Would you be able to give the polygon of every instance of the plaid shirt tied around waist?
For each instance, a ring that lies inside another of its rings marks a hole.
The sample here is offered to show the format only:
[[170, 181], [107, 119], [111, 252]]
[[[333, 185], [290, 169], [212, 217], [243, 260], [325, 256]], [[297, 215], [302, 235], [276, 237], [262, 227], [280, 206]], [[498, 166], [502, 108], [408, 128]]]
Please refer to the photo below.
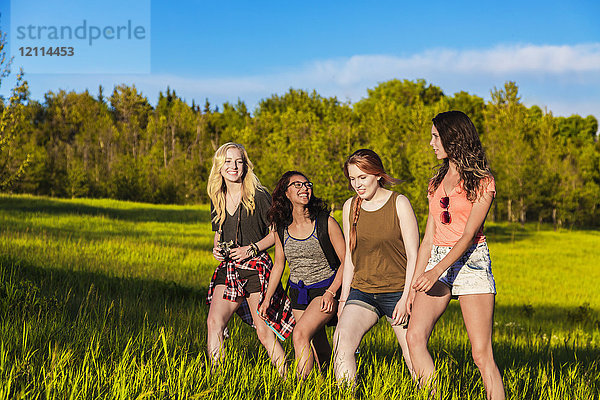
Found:
[[[224, 261], [219, 264], [213, 275], [208, 289], [207, 304], [210, 305], [214, 292], [217, 273], [221, 268], [226, 268], [226, 280], [223, 298], [233, 302], [237, 301], [238, 297], [243, 297], [241, 305], [236, 311], [243, 321], [249, 325], [255, 328], [252, 317], [252, 312], [256, 313], [258, 310], [251, 310], [246, 299], [247, 294], [244, 288], [247, 280], [239, 278], [237, 271], [236, 266], [243, 268], [257, 270], [261, 286], [260, 303], [262, 303], [267, 290], [268, 282], [271, 270], [273, 266], [272, 261], [267, 252], [261, 252], [257, 256], [238, 263], [232, 260]], [[291, 303], [285, 292], [281, 283], [279, 283], [273, 297], [270, 305], [266, 312], [268, 324], [274, 330], [284, 338], [289, 337], [295, 325], [295, 320], [292, 313]]]

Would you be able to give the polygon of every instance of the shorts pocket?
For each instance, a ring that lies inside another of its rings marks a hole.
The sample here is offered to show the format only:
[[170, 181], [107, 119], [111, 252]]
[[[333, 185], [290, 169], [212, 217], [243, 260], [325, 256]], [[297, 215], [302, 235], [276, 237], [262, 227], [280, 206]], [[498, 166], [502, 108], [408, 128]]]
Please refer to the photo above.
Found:
[[486, 270], [490, 269], [491, 261], [490, 262], [489, 252], [487, 246], [480, 244], [471, 254], [467, 261], [466, 260], [465, 265], [474, 270]]
[[470, 259], [465, 265], [467, 267], [472, 270], [475, 270], [482, 271], [487, 269], [487, 264], [485, 261], [481, 260], [474, 260]]

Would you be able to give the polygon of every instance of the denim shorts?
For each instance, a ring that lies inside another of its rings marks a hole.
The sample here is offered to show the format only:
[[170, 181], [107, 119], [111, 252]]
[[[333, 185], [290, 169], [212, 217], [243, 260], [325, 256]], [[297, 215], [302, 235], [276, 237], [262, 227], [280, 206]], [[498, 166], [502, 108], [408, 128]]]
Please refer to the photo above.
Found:
[[346, 301], [346, 305], [354, 304], [370, 310], [376, 313], [379, 318], [385, 315], [387, 317], [391, 319], [395, 307], [402, 296], [403, 291], [383, 293], [368, 293], [354, 288], [350, 288], [350, 292]]
[[[437, 279], [450, 288], [453, 297], [462, 295], [496, 293], [495, 281], [492, 273], [490, 256], [486, 241], [472, 246], [453, 264]], [[453, 248], [433, 245], [430, 258], [426, 267], [426, 272], [436, 266], [445, 256]]]

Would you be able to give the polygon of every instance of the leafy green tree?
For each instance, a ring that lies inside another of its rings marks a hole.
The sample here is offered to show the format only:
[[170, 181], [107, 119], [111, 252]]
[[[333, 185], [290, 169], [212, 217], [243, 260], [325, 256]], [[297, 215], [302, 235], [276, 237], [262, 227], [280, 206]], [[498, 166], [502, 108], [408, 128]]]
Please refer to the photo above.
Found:
[[422, 103], [418, 103], [409, 109], [408, 122], [406, 128], [407, 132], [400, 157], [405, 160], [405, 174], [401, 177], [406, 180], [399, 188], [402, 193], [406, 195], [411, 202], [419, 223], [420, 231], [424, 233], [428, 212], [427, 190], [429, 181], [433, 175], [433, 169], [438, 162], [429, 144], [431, 138], [432, 118], [440, 112], [447, 111], [449, 107], [447, 98], [442, 98], [438, 103], [426, 106]]
[[497, 200], [498, 208], [502, 209], [502, 202], [506, 205], [505, 211], [508, 221], [526, 222], [528, 208], [533, 201], [531, 196], [536, 196], [535, 184], [539, 170], [532, 162], [534, 152], [531, 144], [534, 130], [534, 125], [529, 116], [527, 108], [521, 103], [516, 82], [507, 82], [502, 89], [496, 89], [491, 92], [492, 100], [485, 112], [485, 127], [486, 133], [482, 139], [493, 171], [495, 175], [498, 195]]
[[152, 202], [159, 202], [178, 203], [190, 198], [190, 188], [197, 183], [192, 177], [183, 172], [188, 170], [186, 166], [190, 162], [191, 154], [195, 149], [195, 144], [197, 137], [197, 128], [198, 116], [196, 111], [189, 106], [171, 90], [167, 88], [166, 96], [160, 93], [157, 106], [149, 121], [147, 129], [147, 135], [151, 141], [149, 153], [145, 160], [146, 168], [149, 172], [149, 184], [152, 189]]
[[573, 115], [569, 117], [558, 117], [558, 132], [561, 138], [566, 139], [576, 139], [585, 142], [593, 142], [596, 138], [598, 130], [598, 121], [594, 116], [590, 115], [585, 118], [585, 119], [578, 115]]
[[[23, 133], [24, 127], [28, 123], [24, 119], [24, 108], [29, 96], [28, 82], [24, 80], [22, 69], [17, 75], [15, 85], [11, 90], [11, 95], [9, 99], [0, 98], [0, 190], [4, 190], [11, 187], [18, 178], [22, 176], [30, 160], [28, 155], [23, 158], [15, 158], [15, 153], [11, 147], [17, 137]], [[3, 80], [9, 76], [11, 72], [12, 59], [8, 60], [5, 49], [6, 41], [6, 36], [0, 29], [0, 88]]]
[[468, 115], [473, 122], [477, 130], [480, 135], [485, 134], [484, 125], [484, 119], [485, 101], [479, 96], [469, 94], [468, 92], [461, 91], [454, 94], [454, 96], [448, 98], [448, 105], [450, 110], [456, 110], [461, 111]]
[[144, 144], [144, 135], [150, 113], [152, 108], [147, 99], [142, 94], [138, 92], [135, 86], [118, 85], [114, 89], [110, 99], [110, 104], [119, 134], [120, 138], [120, 147], [130, 153], [135, 160], [140, 154], [145, 152]]
[[[207, 201], [206, 184], [214, 151], [227, 140], [245, 144], [263, 184], [271, 189], [285, 170], [296, 169], [305, 172], [316, 184], [315, 192], [337, 209], [350, 194], [342, 172], [342, 165], [348, 155], [358, 148], [369, 147], [379, 153], [389, 173], [403, 180], [395, 189], [409, 196], [423, 229], [427, 211], [426, 187], [437, 162], [429, 146], [431, 118], [442, 110], [457, 109], [468, 113], [478, 129], [497, 181], [498, 193], [490, 218], [524, 222], [528, 220], [553, 221], [555, 226], [600, 225], [600, 145], [597, 134], [598, 122], [594, 116], [558, 118], [536, 106], [528, 108], [521, 103], [517, 85], [512, 81], [492, 92], [492, 102], [486, 103], [479, 97], [461, 91], [448, 98], [439, 88], [423, 81], [390, 80], [368, 91], [368, 97], [354, 104], [345, 103], [310, 92], [292, 89], [281, 95], [276, 94], [262, 100], [252, 114], [241, 100], [234, 104], [224, 103], [221, 111], [207, 101], [202, 109], [193, 100], [190, 106], [170, 88], [160, 94], [155, 108], [134, 86], [118, 85], [107, 99], [101, 86], [97, 96], [60, 90], [46, 93], [42, 104], [28, 99], [26, 82], [20, 76], [10, 99], [1, 101], [2, 140], [0, 159], [4, 181], [12, 180], [12, 191], [68, 197], [107, 197], [148, 202], [175, 203]], [[23, 171], [19, 180], [13, 178], [19, 170]], [[28, 169], [23, 169], [23, 160], [29, 160]]]
[[[398, 95], [392, 96], [388, 94], [383, 95], [370, 92], [378, 101], [373, 101], [369, 98], [357, 103], [355, 109], [360, 122], [359, 129], [359, 135], [363, 140], [363, 146], [370, 147], [380, 155], [385, 166], [390, 174], [405, 181], [395, 189], [405, 194], [411, 202], [419, 219], [420, 228], [424, 228], [428, 207], [426, 195], [426, 190], [429, 180], [432, 175], [432, 168], [435, 164], [435, 158], [429, 146], [432, 119], [437, 113], [449, 110], [448, 100], [441, 92], [434, 89], [429, 89], [440, 95], [431, 100], [424, 101], [421, 93], [426, 90], [424, 81], [420, 80], [415, 83], [408, 81], [394, 81], [392, 87], [396, 89], [402, 88], [407, 90], [396, 90], [402, 93], [409, 92], [414, 94], [409, 101], [398, 101]], [[389, 91], [390, 87], [382, 84], [377, 87], [385, 92]]]
[[341, 150], [351, 148], [350, 144], [353, 140], [353, 122], [352, 111], [349, 105], [340, 103], [336, 98], [324, 98], [315, 92], [309, 93], [305, 91], [292, 89], [282, 97], [276, 95], [262, 101], [257, 108], [254, 119], [242, 132], [242, 142], [246, 144], [263, 183], [272, 188], [283, 172], [287, 170], [299, 170], [306, 174], [314, 181], [316, 193], [335, 206], [339, 206], [348, 193], [341, 168], [347, 154]]
[[423, 79], [418, 79], [414, 81], [393, 79], [388, 81], [381, 83], [373, 89], [367, 89], [368, 96], [365, 100], [360, 102], [359, 108], [363, 106], [373, 105], [383, 99], [387, 99], [402, 106], [407, 107], [414, 105], [417, 101], [421, 101], [425, 105], [431, 105], [439, 102], [441, 98], [445, 97], [444, 93], [439, 87], [429, 84]]

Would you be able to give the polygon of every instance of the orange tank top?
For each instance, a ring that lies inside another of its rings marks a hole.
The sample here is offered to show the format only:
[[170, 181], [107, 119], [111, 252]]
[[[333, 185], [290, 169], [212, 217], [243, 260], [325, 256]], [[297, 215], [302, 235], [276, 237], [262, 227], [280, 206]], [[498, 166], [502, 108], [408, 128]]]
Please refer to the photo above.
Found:
[[[428, 196], [430, 214], [434, 217], [435, 231], [433, 239], [433, 244], [437, 246], [452, 247], [462, 237], [469, 216], [473, 206], [473, 203], [467, 199], [462, 181], [448, 193], [444, 192], [443, 184], [440, 184], [433, 194]], [[441, 207], [440, 199], [447, 195], [449, 198], [449, 205], [448, 210], [451, 216], [451, 222], [448, 224], [442, 224], [441, 219], [441, 214], [445, 209]], [[492, 176], [491, 179], [481, 182], [486, 184], [485, 191], [492, 192], [495, 196], [495, 182]], [[478, 244], [487, 241], [483, 233], [483, 223], [475, 238], [474, 243]]]

